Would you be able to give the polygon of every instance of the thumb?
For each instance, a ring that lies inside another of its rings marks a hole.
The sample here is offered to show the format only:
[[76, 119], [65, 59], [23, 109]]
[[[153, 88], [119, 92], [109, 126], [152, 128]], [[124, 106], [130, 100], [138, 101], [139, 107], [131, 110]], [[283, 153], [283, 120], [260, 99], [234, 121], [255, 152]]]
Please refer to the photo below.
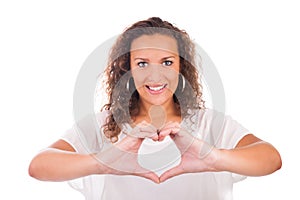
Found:
[[183, 173], [183, 171], [180, 165], [177, 166], [173, 168], [168, 170], [161, 175], [159, 179], [160, 182], [164, 182], [166, 180], [181, 174]]
[[159, 183], [160, 182], [159, 178], [156, 173], [153, 172], [144, 168], [139, 166], [138, 169], [135, 170], [139, 172], [134, 173], [136, 174], [134, 175], [139, 176], [150, 180], [156, 183]]
[[160, 180], [158, 176], [153, 172], [149, 171], [150, 172], [147, 172], [143, 174], [141, 174], [142, 176], [143, 177], [152, 181], [158, 184], [159, 182], [160, 184]]

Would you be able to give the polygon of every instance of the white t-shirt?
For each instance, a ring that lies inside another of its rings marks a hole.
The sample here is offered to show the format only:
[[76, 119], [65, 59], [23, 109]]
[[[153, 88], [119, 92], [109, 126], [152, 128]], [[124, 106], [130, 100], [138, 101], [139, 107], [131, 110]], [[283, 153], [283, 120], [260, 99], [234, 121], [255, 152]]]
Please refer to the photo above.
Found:
[[[184, 199], [193, 200], [232, 200], [232, 195], [233, 183], [242, 180], [246, 177], [228, 172], [203, 172], [201, 173], [195, 173], [179, 175], [159, 184], [154, 183], [147, 179], [135, 176], [99, 175], [92, 175], [69, 181], [69, 184], [84, 195], [87, 200], [169, 200], [180, 200]], [[237, 144], [245, 135], [250, 132], [230, 117], [206, 108], [205, 110], [197, 110], [191, 119], [183, 120], [181, 126], [190, 131], [193, 135], [217, 148], [228, 149], [234, 148]], [[144, 140], [139, 151], [139, 155], [138, 159], [141, 166], [151, 170], [159, 175], [165, 171], [177, 165], [180, 161], [180, 154], [174, 142], [168, 137], [163, 142], [154, 142], [148, 138]], [[78, 153], [85, 154], [95, 152], [99, 152], [109, 146], [100, 131], [89, 130], [86, 124], [90, 124], [83, 122], [69, 130], [63, 135], [62, 139], [71, 144]], [[103, 125], [109, 112], [103, 112], [96, 115], [96, 120], [99, 126]], [[125, 135], [121, 132], [120, 139]]]

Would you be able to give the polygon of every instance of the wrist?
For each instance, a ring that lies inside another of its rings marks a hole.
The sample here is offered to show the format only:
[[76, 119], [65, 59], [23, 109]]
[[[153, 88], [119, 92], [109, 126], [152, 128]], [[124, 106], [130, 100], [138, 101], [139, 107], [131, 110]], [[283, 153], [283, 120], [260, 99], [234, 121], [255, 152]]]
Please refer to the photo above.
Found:
[[90, 175], [97, 174], [106, 174], [107, 172], [107, 168], [105, 164], [101, 161], [101, 156], [98, 152], [98, 154], [92, 154], [88, 155], [90, 170]]
[[229, 171], [228, 165], [227, 163], [229, 162], [227, 162], [229, 154], [230, 154], [230, 150], [224, 149], [218, 149], [216, 155], [216, 161], [214, 166], [216, 171], [220, 172], [223, 171]]
[[[199, 160], [206, 165], [205, 170], [206, 171], [215, 172], [222, 171], [220, 163], [222, 162], [221, 159], [223, 151], [222, 149], [218, 149], [213, 146], [206, 143], [202, 143], [201, 151], [199, 153]], [[202, 168], [201, 170], [203, 170]]]
[[207, 163], [209, 167], [208, 171], [214, 172], [218, 172], [223, 170], [220, 168], [221, 158], [222, 150], [216, 148], [212, 148], [212, 149], [206, 157]]

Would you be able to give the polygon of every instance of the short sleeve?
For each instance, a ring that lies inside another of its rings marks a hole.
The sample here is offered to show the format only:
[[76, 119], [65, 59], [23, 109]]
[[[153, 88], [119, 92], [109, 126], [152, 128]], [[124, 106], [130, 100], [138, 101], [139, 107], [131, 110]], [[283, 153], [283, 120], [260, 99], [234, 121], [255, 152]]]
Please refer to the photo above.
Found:
[[[227, 115], [227, 116], [224, 117], [223, 131], [222, 136], [220, 139], [219, 144], [220, 148], [228, 149], [232, 149], [235, 148], [238, 143], [242, 138], [248, 134], [249, 134], [249, 130], [244, 127], [238, 122], [232, 118], [233, 117]], [[234, 173], [232, 173], [232, 179], [233, 183], [235, 183], [243, 180], [247, 178], [246, 176]]]
[[238, 143], [242, 138], [248, 134], [249, 134], [249, 130], [244, 127], [230, 116], [225, 116], [224, 120], [223, 131], [223, 135], [221, 138], [220, 143], [220, 147], [223, 148], [230, 149], [235, 148]]
[[223, 113], [209, 109], [200, 110], [198, 117], [197, 134], [203, 140], [211, 145], [215, 146], [217, 148], [230, 149], [234, 148], [237, 144], [245, 135], [249, 134], [248, 130], [230, 116], [226, 115]]
[[[200, 112], [199, 130], [199, 134], [201, 139], [217, 148], [224, 149], [231, 149], [235, 148], [239, 141], [245, 136], [249, 134], [249, 130], [244, 127], [230, 116], [223, 114], [223, 113], [207, 109]], [[232, 173], [232, 182], [234, 183], [245, 179], [247, 177], [239, 174]]]
[[[61, 136], [61, 139], [65, 141], [73, 147], [77, 153], [84, 154], [88, 154], [96, 151], [100, 152], [102, 147], [102, 133], [101, 128], [104, 124], [107, 116], [108, 116], [108, 112], [102, 112], [95, 115], [95, 117], [88, 116], [81, 120], [82, 121], [77, 122]], [[91, 175], [89, 176], [83, 177], [75, 179], [68, 181], [68, 184], [74, 189], [80, 192], [87, 199], [101, 199], [102, 191], [104, 187], [104, 176], [98, 175]], [[93, 120], [96, 119], [96, 122]], [[95, 129], [99, 128], [99, 130]]]
[[89, 153], [88, 152], [82, 143], [82, 142], [79, 137], [74, 127], [73, 127], [69, 129], [59, 138], [63, 140], [72, 146], [75, 150], [78, 153], [85, 154]]
[[74, 125], [64, 133], [61, 137], [61, 139], [65, 141], [71, 145], [76, 151], [76, 152], [84, 154], [99, 152], [101, 151], [103, 144], [103, 138], [104, 136], [102, 132], [102, 127], [104, 124], [109, 113], [108, 111], [104, 111], [93, 115], [89, 115], [78, 121], [74, 123]]
[[[82, 177], [75, 179], [67, 181], [68, 185], [75, 190], [81, 193], [85, 198], [86, 199], [101, 199], [102, 191], [104, 187], [104, 176], [91, 175], [90, 176]], [[78, 134], [74, 128], [72, 128], [68, 130], [61, 136], [61, 139], [65, 141], [71, 145], [75, 150], [77, 153], [84, 154], [88, 154], [89, 150], [83, 145], [83, 143]]]

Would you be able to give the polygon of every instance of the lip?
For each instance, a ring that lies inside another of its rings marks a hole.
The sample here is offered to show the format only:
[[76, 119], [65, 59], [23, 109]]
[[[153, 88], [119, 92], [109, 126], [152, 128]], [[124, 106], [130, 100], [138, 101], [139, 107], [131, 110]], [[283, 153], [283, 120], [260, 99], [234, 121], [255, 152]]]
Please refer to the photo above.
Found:
[[154, 85], [145, 85], [146, 90], [151, 94], [155, 95], [160, 94], [164, 92], [167, 86], [167, 84], [156, 84]]

